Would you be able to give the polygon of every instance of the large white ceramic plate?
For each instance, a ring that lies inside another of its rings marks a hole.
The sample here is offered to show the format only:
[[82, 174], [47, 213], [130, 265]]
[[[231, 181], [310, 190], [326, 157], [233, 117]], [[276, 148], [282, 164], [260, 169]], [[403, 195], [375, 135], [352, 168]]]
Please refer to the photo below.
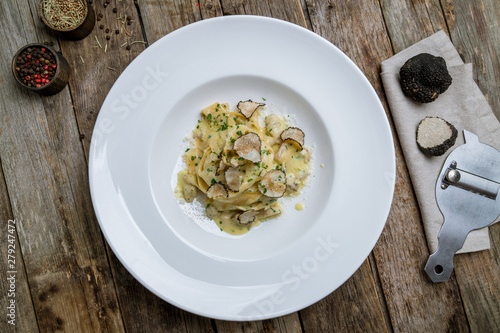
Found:
[[[360, 70], [337, 48], [321, 37], [296, 25], [273, 19], [249, 16], [233, 16], [207, 20], [192, 24], [167, 35], [149, 47], [132, 62], [115, 83], [104, 102], [94, 129], [90, 153], [90, 185], [93, 203], [102, 231], [116, 255], [137, 280], [161, 298], [181, 308], [203, 316], [231, 320], [255, 320], [284, 315], [301, 309], [323, 298], [336, 289], [354, 273], [372, 250], [385, 224], [391, 204], [394, 186], [395, 161], [392, 137], [385, 113], [375, 92]], [[261, 225], [244, 236], [232, 237], [207, 224], [186, 215], [174, 197], [172, 183], [177, 160], [186, 147], [184, 139], [196, 124], [201, 109], [217, 101], [231, 103], [250, 98], [257, 101], [267, 100], [268, 111], [294, 115], [298, 126], [306, 132], [306, 145], [314, 148], [313, 173], [310, 184], [300, 196], [289, 201], [284, 215]], [[292, 208], [295, 202], [304, 202], [306, 209], [298, 212]]]

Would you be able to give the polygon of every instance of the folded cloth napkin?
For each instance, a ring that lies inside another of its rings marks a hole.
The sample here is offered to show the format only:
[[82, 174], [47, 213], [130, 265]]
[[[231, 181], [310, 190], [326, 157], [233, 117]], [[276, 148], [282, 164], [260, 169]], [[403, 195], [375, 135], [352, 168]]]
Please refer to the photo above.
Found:
[[[435, 185], [444, 161], [451, 151], [464, 143], [463, 130], [467, 130], [478, 135], [480, 142], [488, 144], [500, 150], [500, 123], [492, 112], [488, 103], [473, 79], [472, 64], [464, 64], [449, 38], [444, 31], [440, 31], [382, 62], [382, 80], [392, 115], [421, 211], [426, 236], [429, 248], [432, 254], [437, 249], [439, 232], [444, 221], [435, 199]], [[399, 71], [403, 64], [410, 58], [420, 53], [429, 53], [435, 56], [440, 56], [445, 59], [452, 79], [452, 85], [433, 102], [421, 104], [404, 95], [400, 85]], [[454, 146], [442, 156], [436, 157], [428, 157], [421, 152], [416, 143], [416, 130], [419, 122], [427, 116], [439, 116], [454, 125], [458, 131], [458, 137]], [[462, 248], [458, 253], [473, 252], [490, 248], [490, 242], [487, 228], [470, 232]]]

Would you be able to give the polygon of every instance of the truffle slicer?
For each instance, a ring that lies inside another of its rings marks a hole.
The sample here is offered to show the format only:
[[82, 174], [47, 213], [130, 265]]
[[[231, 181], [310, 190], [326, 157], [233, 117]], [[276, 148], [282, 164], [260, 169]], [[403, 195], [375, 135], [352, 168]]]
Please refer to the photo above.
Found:
[[465, 143], [452, 151], [447, 158], [437, 180], [436, 187], [436, 200], [444, 218], [444, 222], [438, 236], [438, 249], [430, 256], [424, 269], [434, 283], [447, 281], [450, 277], [454, 267], [453, 262], [454, 255], [463, 245], [470, 231], [486, 227], [492, 223], [500, 214], [500, 151], [486, 144], [479, 142], [478, 136], [468, 131], [464, 130]]

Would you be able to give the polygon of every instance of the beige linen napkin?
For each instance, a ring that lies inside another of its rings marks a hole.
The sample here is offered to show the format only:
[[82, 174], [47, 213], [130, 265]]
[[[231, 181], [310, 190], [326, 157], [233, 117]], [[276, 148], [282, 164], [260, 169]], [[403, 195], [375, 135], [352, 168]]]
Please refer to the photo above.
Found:
[[[436, 181], [445, 159], [452, 150], [464, 143], [463, 128], [478, 135], [480, 142], [488, 144], [500, 150], [500, 123], [492, 112], [488, 103], [473, 79], [472, 64], [464, 64], [449, 38], [444, 31], [440, 31], [402, 51], [389, 59], [382, 62], [382, 80], [398, 135], [402, 147], [421, 212], [429, 248], [432, 254], [437, 249], [438, 241], [437, 237], [443, 222], [443, 217], [437, 205], [435, 197], [435, 187]], [[415, 102], [403, 94], [399, 79], [399, 71], [402, 65], [411, 57], [423, 52], [443, 57], [446, 61], [452, 80], [451, 86], [433, 102], [423, 104]], [[436, 157], [428, 157], [421, 152], [416, 143], [416, 129], [420, 120], [427, 116], [438, 116], [453, 124], [459, 132], [456, 144], [442, 156]], [[468, 236], [462, 248], [458, 253], [470, 252], [489, 249], [490, 243], [488, 232], [488, 227], [471, 232]]]

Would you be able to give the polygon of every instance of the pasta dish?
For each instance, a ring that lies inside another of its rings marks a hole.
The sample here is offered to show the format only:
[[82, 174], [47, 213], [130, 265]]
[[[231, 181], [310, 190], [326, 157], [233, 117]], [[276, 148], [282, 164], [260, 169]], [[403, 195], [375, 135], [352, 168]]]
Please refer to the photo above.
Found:
[[279, 216], [283, 210], [279, 203], [280, 197], [297, 195], [303, 187], [309, 174], [311, 153], [304, 145], [304, 131], [289, 124], [289, 117], [276, 114], [270, 114], [264, 117], [259, 117], [259, 112], [265, 108], [265, 104], [247, 100], [238, 103], [236, 109], [231, 111], [228, 103], [214, 103], [201, 111], [201, 117], [192, 133], [190, 145], [184, 153], [185, 169], [179, 172], [176, 196], [190, 202], [200, 195], [202, 201], [205, 195], [206, 215], [216, 223], [221, 230], [231, 234], [244, 234], [262, 221]]

